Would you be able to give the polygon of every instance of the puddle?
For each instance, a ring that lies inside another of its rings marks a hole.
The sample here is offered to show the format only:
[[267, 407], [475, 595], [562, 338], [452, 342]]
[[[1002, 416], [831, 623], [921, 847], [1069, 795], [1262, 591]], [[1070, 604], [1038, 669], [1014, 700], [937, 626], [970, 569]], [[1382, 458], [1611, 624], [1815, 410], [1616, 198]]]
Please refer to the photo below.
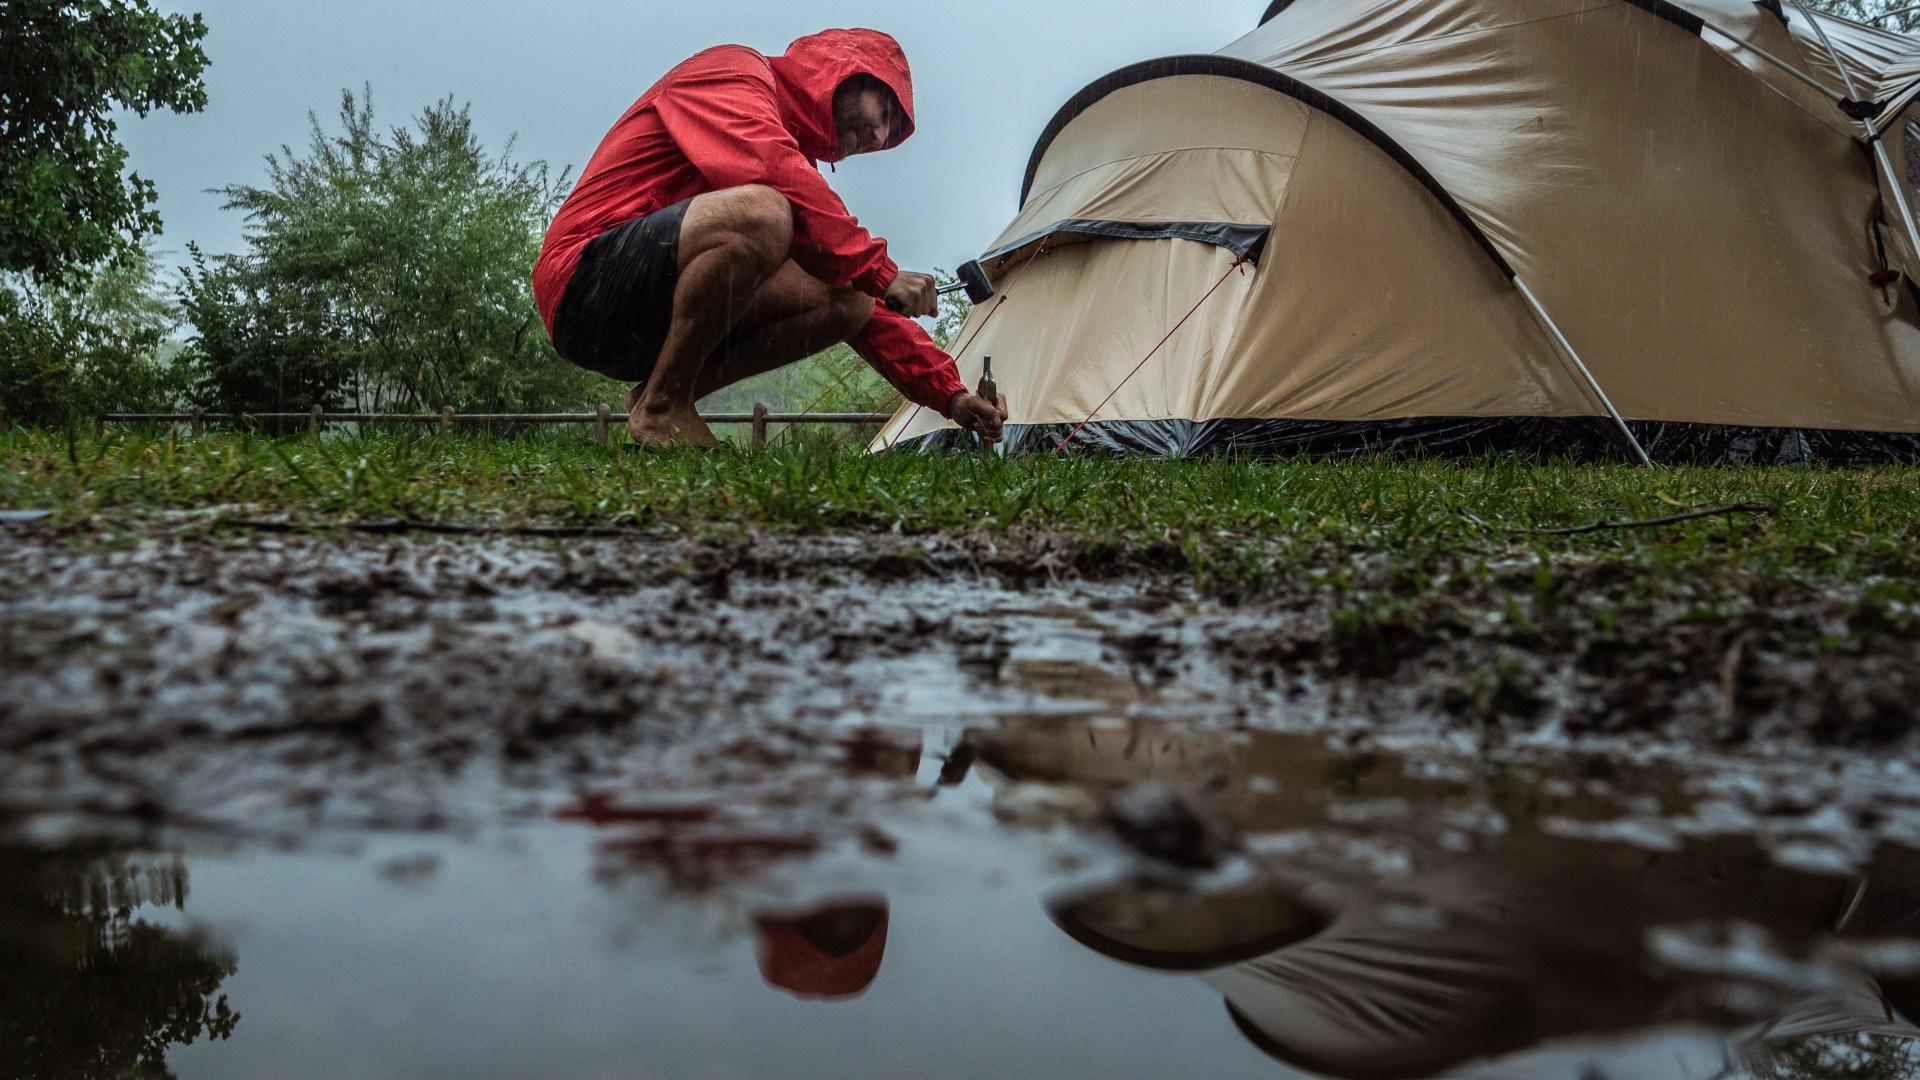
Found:
[[1463, 734], [1305, 709], [1312, 688], [1257, 686], [1210, 665], [1197, 606], [1176, 598], [1134, 604], [1120, 586], [1024, 590], [925, 582], [889, 589], [702, 581], [615, 584], [551, 554], [501, 560], [472, 592], [393, 559], [374, 572], [334, 552], [287, 557], [290, 570], [196, 581], [110, 555], [96, 569], [126, 592], [116, 601], [69, 565], [57, 590], [8, 603], [1, 645], [19, 667], [0, 703], [0, 1077], [175, 1075], [182, 1078], [425, 1077], [1461, 1077], [1650, 1080], [1920, 1076], [1920, 848], [1920, 790], [1905, 762], [1852, 753], [1710, 754], [1691, 746]]
[[[80, 841], [3, 849], [0, 991], [17, 1076], [125, 1075], [162, 1061], [180, 1077], [653, 1076], [1261, 1076], [1798, 1077], [1907, 1075], [1920, 1035], [1904, 1018], [1920, 1005], [1920, 851], [1879, 842], [1845, 875], [1797, 867], [1755, 833], [1698, 814], [1703, 794], [1671, 769], [1612, 769], [1574, 781], [1528, 764], [1343, 751], [1312, 735], [1213, 731], [1106, 716], [858, 731], [816, 762], [848, 778], [841, 808], [785, 804], [792, 792], [694, 800], [612, 788], [467, 833], [327, 831], [292, 849], [184, 832], [159, 845]], [[1621, 828], [1637, 816], [1668, 823], [1657, 835]], [[1168, 855], [1212, 830], [1201, 858]]]

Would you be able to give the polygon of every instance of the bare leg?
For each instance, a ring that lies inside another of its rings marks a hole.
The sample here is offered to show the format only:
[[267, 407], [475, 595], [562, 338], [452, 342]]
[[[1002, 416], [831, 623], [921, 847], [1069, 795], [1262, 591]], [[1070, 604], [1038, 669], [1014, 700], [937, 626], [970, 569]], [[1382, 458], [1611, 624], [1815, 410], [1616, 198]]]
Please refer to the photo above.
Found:
[[672, 322], [648, 382], [629, 394], [629, 432], [637, 443], [660, 445], [682, 442], [698, 446], [719, 446], [718, 442], [693, 406], [702, 370], [710, 357], [735, 330], [765, 284], [786, 262], [792, 239], [791, 207], [779, 193], [763, 186], [751, 185], [697, 196], [687, 210], [680, 237], [679, 278], [674, 292]]
[[[827, 286], [790, 261], [783, 265], [753, 298], [731, 332], [702, 366], [693, 395], [697, 399], [743, 380], [791, 364], [851, 338], [864, 329], [873, 312], [874, 300], [850, 286]], [[636, 386], [627, 394], [627, 409], [631, 416], [647, 387]]]
[[854, 337], [863, 330], [874, 312], [874, 299], [848, 286], [827, 286], [792, 262], [784, 264], [755, 297], [752, 306], [702, 369], [695, 394], [702, 397], [753, 376], [784, 367]]

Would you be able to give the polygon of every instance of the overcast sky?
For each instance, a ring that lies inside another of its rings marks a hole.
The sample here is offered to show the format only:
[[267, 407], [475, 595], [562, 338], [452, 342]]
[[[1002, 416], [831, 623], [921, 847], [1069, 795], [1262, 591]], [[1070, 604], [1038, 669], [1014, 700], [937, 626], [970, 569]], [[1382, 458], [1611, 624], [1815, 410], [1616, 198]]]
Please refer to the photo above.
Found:
[[829, 179], [864, 224], [891, 241], [897, 261], [910, 268], [951, 267], [981, 252], [1014, 214], [1027, 156], [1049, 117], [1079, 88], [1115, 68], [1155, 56], [1216, 50], [1254, 28], [1267, 0], [1225, 0], [1199, 5], [1131, 0], [979, 0], [968, 3], [887, 3], [856, 0], [811, 4], [750, 0], [673, 2], [575, 0], [546, 6], [519, 0], [160, 0], [162, 9], [202, 12], [209, 26], [208, 108], [198, 115], [128, 118], [121, 129], [133, 169], [158, 185], [166, 228], [159, 245], [177, 255], [191, 239], [210, 251], [239, 251], [243, 222], [203, 189], [263, 179], [262, 157], [285, 143], [305, 145], [310, 110], [332, 127], [341, 90], [372, 86], [377, 122], [394, 127], [446, 94], [470, 103], [478, 134], [496, 151], [517, 134], [517, 159], [580, 169], [610, 124], [656, 79], [680, 59], [711, 45], [734, 42], [777, 53], [796, 37], [832, 26], [869, 26], [899, 38], [914, 70], [918, 130], [904, 147], [844, 164]]

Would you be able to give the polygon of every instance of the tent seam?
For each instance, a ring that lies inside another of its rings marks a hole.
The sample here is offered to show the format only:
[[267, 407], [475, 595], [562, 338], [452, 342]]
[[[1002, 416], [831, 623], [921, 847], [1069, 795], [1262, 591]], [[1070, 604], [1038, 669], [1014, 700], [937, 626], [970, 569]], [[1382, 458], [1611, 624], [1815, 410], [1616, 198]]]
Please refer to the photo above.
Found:
[[[1460, 31], [1454, 33], [1383, 45], [1342, 53], [1343, 56], [1367, 56], [1433, 42], [1447, 41], [1471, 36], [1572, 18], [1619, 7], [1638, 7], [1627, 0], [1612, 0], [1595, 6], [1561, 14]], [[1734, 59], [1728, 50], [1713, 46], [1702, 34], [1695, 34], [1720, 58], [1837, 133], [1851, 140], [1858, 138], [1854, 132], [1807, 108]], [[1702, 27], [1733, 43], [1736, 48], [1744, 46], [1744, 40], [1713, 23], [1702, 20]], [[1805, 43], [1790, 33], [1803, 66], [1813, 61], [1807, 54]]]
[[1609, 0], [1594, 6], [1565, 13], [1458, 31], [1451, 33], [1341, 53], [1342, 58], [1350, 56], [1364, 56], [1420, 44], [1444, 41], [1577, 17], [1622, 6], [1633, 6], [1625, 0]]
[[[1026, 201], [1030, 203], [1040, 200], [1074, 180], [1109, 166], [1192, 151], [1242, 150], [1251, 153], [1298, 162], [1299, 152], [1289, 154], [1238, 146], [1197, 146], [1140, 154], [1114, 160], [1095, 165], [1066, 177], [1048, 188], [1036, 193], [1030, 193]], [[1303, 104], [1308, 113], [1315, 111]]]
[[[1275, 209], [1268, 241], [1269, 247], [1276, 246], [1275, 238], [1283, 235], [1280, 224], [1286, 220], [1289, 210], [1297, 200], [1299, 187], [1295, 177], [1291, 177]], [[1303, 157], [1308, 144], [1314, 135], [1316, 126], [1332, 118], [1323, 111], [1309, 107], [1307, 121], [1300, 138], [1300, 157]], [[1246, 318], [1240, 317], [1224, 345], [1224, 356], [1230, 359], [1241, 355], [1241, 338], [1247, 327]], [[1207, 388], [1208, 400], [1216, 400], [1228, 365], [1221, 364], [1213, 384]], [[1260, 281], [1256, 280], [1245, 294], [1238, 315], [1244, 316], [1246, 306], [1260, 290]], [[1342, 124], [1349, 132], [1353, 130]]]
[[1185, 73], [1216, 75], [1255, 83], [1307, 106], [1310, 111], [1328, 115], [1376, 146], [1420, 182], [1443, 204], [1507, 278], [1516, 278], [1516, 270], [1480, 224], [1420, 160], [1371, 119], [1336, 96], [1270, 64], [1222, 53], [1181, 55], [1136, 64], [1109, 74], [1076, 94], [1048, 126], [1034, 150], [1022, 188], [1020, 204], [1023, 209], [1031, 199], [1031, 189], [1040, 161], [1068, 126], [1094, 104], [1126, 86], [1172, 76], [1166, 75], [1145, 76], [1102, 92], [1101, 96], [1076, 106], [1080, 99], [1122, 73], [1150, 70], [1157, 65], [1218, 64], [1247, 73], [1213, 70]]

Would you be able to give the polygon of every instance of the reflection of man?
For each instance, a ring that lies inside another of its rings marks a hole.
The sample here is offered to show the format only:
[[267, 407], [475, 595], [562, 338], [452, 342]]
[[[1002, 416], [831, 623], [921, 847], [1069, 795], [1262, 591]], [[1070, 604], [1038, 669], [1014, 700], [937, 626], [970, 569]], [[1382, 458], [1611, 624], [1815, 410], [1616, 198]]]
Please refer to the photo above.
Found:
[[[754, 918], [761, 975], [768, 984], [804, 1000], [844, 1000], [862, 995], [876, 977], [884, 956], [890, 910], [884, 898], [840, 900], [790, 912], [761, 912]], [[919, 731], [868, 726], [848, 733], [842, 739], [843, 766], [852, 776], [909, 779], [915, 775], [920, 760]]]
[[742, 46], [716, 46], [682, 63], [647, 91], [607, 135], [549, 228], [534, 274], [535, 299], [559, 354], [580, 366], [635, 384], [627, 399], [630, 433], [639, 443], [718, 445], [693, 402], [729, 384], [784, 366], [844, 340], [910, 400], [996, 439], [1006, 412], [966, 391], [952, 362], [911, 318], [936, 313], [933, 279], [897, 269], [884, 241], [863, 230], [822, 178], [815, 164], [896, 147], [913, 132], [912, 85], [905, 57], [892, 37], [871, 30], [832, 30], [796, 41], [783, 56], [768, 57]]
[[887, 938], [889, 910], [884, 899], [841, 902], [795, 913], [761, 914], [755, 920], [760, 970], [766, 982], [801, 999], [831, 1001], [858, 997], [871, 985], [881, 967]]

